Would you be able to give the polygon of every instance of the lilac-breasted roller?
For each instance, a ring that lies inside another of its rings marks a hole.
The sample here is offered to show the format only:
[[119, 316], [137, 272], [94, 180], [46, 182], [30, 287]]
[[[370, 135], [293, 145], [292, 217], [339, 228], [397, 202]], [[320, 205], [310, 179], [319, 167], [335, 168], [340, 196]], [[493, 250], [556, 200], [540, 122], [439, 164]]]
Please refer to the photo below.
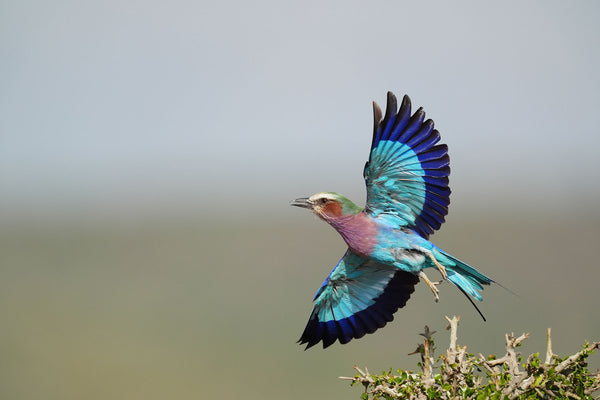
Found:
[[367, 202], [364, 209], [338, 193], [322, 192], [307, 198], [296, 199], [292, 205], [309, 209], [330, 225], [342, 236], [349, 248], [319, 289], [314, 299], [315, 304], [308, 322], [299, 342], [308, 348], [322, 341], [324, 349], [338, 340], [343, 344], [377, 330], [393, 319], [393, 314], [406, 304], [420, 277], [431, 288], [437, 302], [439, 290], [436, 286], [441, 282], [432, 282], [424, 273], [425, 268], [437, 268], [444, 280], [448, 280], [462, 291], [477, 309], [469, 295], [480, 301], [482, 286], [493, 282], [490, 278], [437, 247], [428, 240], [429, 235], [439, 228], [447, 214], [451, 190], [448, 185], [450, 170], [447, 144], [438, 144], [440, 136], [431, 119], [425, 120], [425, 112], [420, 108], [411, 116], [411, 100], [405, 95], [398, 111], [394, 93], [388, 92], [385, 117], [377, 104], [373, 102], [374, 128], [370, 155], [363, 172], [367, 189]]

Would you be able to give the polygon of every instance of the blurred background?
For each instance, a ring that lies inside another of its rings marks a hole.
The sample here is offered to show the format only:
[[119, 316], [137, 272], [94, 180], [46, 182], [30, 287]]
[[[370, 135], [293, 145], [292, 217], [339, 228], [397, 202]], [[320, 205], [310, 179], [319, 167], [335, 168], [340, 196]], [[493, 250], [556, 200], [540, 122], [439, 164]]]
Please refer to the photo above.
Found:
[[[503, 353], [505, 332], [532, 333], [523, 352], [544, 352], [546, 327], [553, 328], [554, 351], [563, 356], [578, 350], [585, 340], [600, 340], [598, 245], [600, 241], [598, 130], [600, 123], [600, 5], [593, 1], [469, 2], [245, 1], [6, 1], [0, 6], [0, 399], [190, 399], [243, 397], [249, 399], [359, 398], [361, 390], [336, 377], [352, 375], [355, 363], [376, 372], [390, 368], [416, 369], [417, 357], [406, 355], [415, 349], [425, 324], [435, 331], [439, 350], [448, 345], [444, 315], [462, 315], [458, 341], [477, 354]], [[423, 106], [451, 149], [453, 200], [447, 222], [431, 239], [439, 246], [493, 277], [516, 294], [497, 286], [486, 289], [480, 307], [489, 320], [484, 323], [459, 291], [445, 283], [438, 305], [425, 285], [419, 285], [410, 302], [385, 329], [343, 346], [305, 351], [296, 343], [310, 313], [312, 296], [346, 249], [335, 232], [304, 210], [290, 208], [288, 201], [324, 190], [341, 192], [363, 205], [365, 197], [362, 170], [371, 140], [373, 99], [384, 105], [387, 91], [411, 95], [414, 107]], [[599, 355], [593, 355], [592, 368], [600, 367]]]

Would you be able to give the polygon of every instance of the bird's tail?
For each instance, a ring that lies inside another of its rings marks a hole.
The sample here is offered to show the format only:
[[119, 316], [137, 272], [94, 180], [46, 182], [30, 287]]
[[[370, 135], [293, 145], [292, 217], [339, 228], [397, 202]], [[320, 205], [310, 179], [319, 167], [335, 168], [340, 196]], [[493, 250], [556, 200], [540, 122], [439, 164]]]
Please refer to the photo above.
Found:
[[[436, 248], [433, 253], [438, 262], [440, 262], [446, 269], [449, 280], [462, 291], [465, 295], [469, 295], [479, 301], [483, 300], [480, 292], [484, 289], [482, 285], [489, 285], [494, 281], [474, 268], [458, 259]], [[473, 302], [469, 296], [467, 297], [475, 307], [485, 321], [485, 319], [477, 307]]]
[[439, 262], [445, 267], [448, 275], [448, 279], [454, 284], [476, 299], [481, 301], [482, 297], [480, 293], [483, 289], [482, 285], [489, 285], [494, 281], [474, 268], [445, 252], [439, 250], [434, 252], [434, 255]]

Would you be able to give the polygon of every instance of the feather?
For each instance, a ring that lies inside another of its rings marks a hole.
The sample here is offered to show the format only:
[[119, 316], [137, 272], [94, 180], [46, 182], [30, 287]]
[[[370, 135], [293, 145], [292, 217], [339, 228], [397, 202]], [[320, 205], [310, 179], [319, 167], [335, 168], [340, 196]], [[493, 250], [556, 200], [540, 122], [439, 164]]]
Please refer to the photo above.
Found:
[[[421, 107], [411, 115], [411, 100], [405, 95], [400, 108], [397, 112], [397, 101], [391, 91], [388, 95], [385, 117], [374, 102], [374, 128], [371, 152], [363, 172], [367, 188], [367, 203], [364, 209], [374, 216], [384, 213], [397, 216], [396, 225], [415, 229], [426, 238], [441, 226], [448, 211], [449, 197], [451, 192], [448, 186], [448, 177], [450, 173], [448, 150], [446, 144], [438, 144], [440, 137], [439, 132], [434, 129], [434, 122], [430, 119], [425, 120], [425, 113]], [[438, 215], [432, 215], [428, 210], [435, 209]]]
[[311, 316], [299, 341], [302, 344], [307, 344], [307, 349], [322, 340], [324, 349], [338, 340], [342, 343], [346, 343], [355, 338], [361, 337], [368, 333], [372, 333], [394, 319], [393, 315], [399, 308], [404, 306], [414, 290], [414, 285], [418, 282], [418, 278], [412, 274], [393, 267], [376, 263], [359, 256], [348, 250], [326, 281], [317, 298]]
[[404, 95], [399, 110], [396, 97], [388, 91], [385, 115], [377, 104], [373, 102], [374, 123], [371, 150], [363, 171], [367, 192], [367, 202], [364, 210], [337, 193], [324, 192], [294, 201], [292, 205], [308, 208], [336, 229], [348, 245], [348, 250], [319, 288], [313, 300], [314, 305], [308, 321], [298, 342], [309, 348], [321, 342], [325, 349], [337, 341], [344, 344], [373, 332], [394, 320], [394, 312], [405, 306], [420, 279], [416, 276], [424, 269], [435, 267], [441, 271], [445, 268], [449, 281], [463, 293], [485, 320], [473, 299], [482, 300], [481, 291], [493, 281], [481, 272], [437, 248], [427, 238], [444, 223], [450, 201], [449, 175], [451, 171], [447, 144], [440, 144], [440, 135], [431, 119], [425, 119], [425, 112], [421, 107], [411, 114], [412, 105], [409, 97]]

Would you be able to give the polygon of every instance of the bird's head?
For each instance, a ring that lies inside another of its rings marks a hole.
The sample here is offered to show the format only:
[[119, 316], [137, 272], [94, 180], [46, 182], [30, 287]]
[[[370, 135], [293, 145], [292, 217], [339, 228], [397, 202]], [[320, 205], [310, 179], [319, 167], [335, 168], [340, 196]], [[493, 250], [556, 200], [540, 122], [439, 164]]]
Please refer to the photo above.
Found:
[[309, 209], [322, 219], [329, 221], [345, 216], [351, 216], [359, 213], [362, 209], [344, 196], [334, 192], [320, 192], [308, 198], [299, 198], [293, 201], [290, 205]]

